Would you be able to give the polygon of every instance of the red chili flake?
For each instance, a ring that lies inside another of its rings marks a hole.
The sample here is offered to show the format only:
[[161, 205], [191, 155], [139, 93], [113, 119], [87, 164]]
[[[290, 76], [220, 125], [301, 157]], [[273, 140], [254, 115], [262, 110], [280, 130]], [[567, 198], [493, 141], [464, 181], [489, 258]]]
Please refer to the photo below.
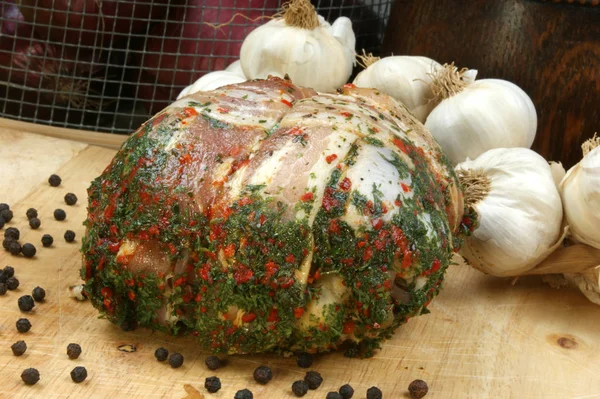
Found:
[[355, 328], [355, 323], [352, 321], [347, 321], [349, 322], [345, 322], [343, 328], [343, 333], [346, 334], [352, 334]]
[[351, 83], [348, 83], [343, 86], [345, 88], [353, 88], [357, 87], [355, 85]]
[[197, 116], [198, 114], [198, 113], [195, 109], [190, 107], [186, 107], [182, 112], [185, 117], [190, 117]]
[[265, 264], [266, 273], [268, 276], [272, 276], [273, 275], [278, 271], [279, 267], [275, 262], [271, 261], [270, 261]]
[[367, 245], [367, 241], [361, 241], [357, 243], [357, 247], [360, 248], [362, 248]]
[[148, 233], [155, 236], [160, 234], [160, 231], [157, 225], [153, 225], [148, 229]]
[[193, 336], [198, 337], [199, 336], [199, 332], [197, 331], [193, 331], [192, 334]]
[[237, 284], [240, 284], [248, 282], [254, 276], [253, 271], [242, 264], [240, 264], [235, 271], [234, 270], [233, 276]]
[[186, 278], [185, 277], [181, 277], [177, 279], [176, 279], [174, 283], [174, 287], [180, 286], [186, 282]]
[[392, 237], [396, 246], [400, 248], [403, 252], [405, 251], [408, 245], [408, 242], [402, 230], [396, 226], [392, 226]]
[[110, 310], [112, 306], [112, 301], [109, 299], [104, 299], [103, 303], [104, 307], [108, 310]]
[[171, 254], [174, 255], [177, 253], [177, 250], [176, 246], [172, 243], [168, 243], [168, 247]]
[[207, 311], [207, 310], [206, 306], [201, 306], [200, 311], [202, 313], [206, 313]]
[[393, 141], [394, 145], [396, 145], [400, 150], [406, 154], [408, 154], [408, 150], [404, 142], [399, 138], [394, 138]]
[[286, 289], [290, 287], [294, 284], [294, 279], [287, 277], [288, 278], [284, 278], [280, 279], [280, 283], [279, 284], [280, 287]]
[[115, 205], [112, 201], [107, 207], [104, 212], [104, 219], [107, 220], [111, 219], [113, 217], [116, 206]]
[[231, 243], [230, 244], [223, 248], [223, 252], [225, 256], [225, 257], [229, 258], [234, 256], [236, 249], [235, 244]]
[[116, 236], [118, 233], [117, 226], [113, 224], [110, 227], [110, 233], [112, 236]]
[[357, 281], [355, 284], [356, 288], [358, 289], [362, 286], [362, 282], [361, 281]]
[[340, 263], [344, 264], [348, 266], [352, 265], [354, 263], [354, 259], [352, 258], [345, 258], [340, 260]]
[[374, 205], [372, 201], [370, 200], [369, 199], [365, 205], [365, 214], [373, 214], [374, 212]]
[[184, 302], [185, 303], [189, 303], [192, 299], [193, 298], [193, 294], [192, 293], [189, 293], [185, 294], [182, 298], [182, 299]]
[[266, 216], [263, 214], [262, 213], [259, 219], [259, 222], [261, 226], [265, 223], [266, 219]]
[[338, 234], [340, 233], [340, 228], [337, 219], [332, 219], [329, 221], [328, 232]]
[[345, 112], [341, 112], [341, 115], [345, 117], [348, 120], [352, 118], [353, 114], [349, 112], [343, 111]]
[[305, 313], [305, 309], [300, 307], [296, 308], [293, 310], [294, 314], [295, 318], [299, 319]]
[[123, 265], [127, 265], [129, 262], [129, 257], [125, 255], [118, 255], [116, 258], [116, 262], [119, 264]]
[[237, 327], [236, 326], [232, 326], [230, 327], [226, 330], [225, 334], [228, 335], [228, 336], [233, 334], [237, 329]]
[[339, 185], [340, 189], [341, 189], [346, 192], [350, 190], [352, 184], [350, 179], [346, 177], [341, 181]]
[[319, 280], [321, 276], [320, 271], [321, 270], [316, 270], [314, 274], [313, 275], [314, 280]]
[[409, 186], [406, 184], [402, 182], [401, 185], [403, 191], [405, 192], [409, 192], [411, 190]]
[[230, 112], [230, 110], [225, 108], [219, 107], [217, 107], [216, 110], [220, 113], [224, 113], [226, 114]]
[[379, 251], [381, 251], [385, 249], [386, 245], [385, 241], [381, 240], [377, 239], [379, 240], [375, 240], [374, 244], [376, 249]]
[[109, 251], [112, 253], [116, 253], [119, 251], [120, 247], [120, 243], [118, 242], [114, 243], [110, 243], [108, 246]]
[[289, 254], [285, 257], [285, 261], [288, 263], [294, 263], [295, 261], [295, 256], [293, 254]]
[[376, 218], [378, 219], [373, 219], [371, 222], [372, 225], [375, 230], [380, 230], [383, 225], [383, 220], [380, 218]]
[[364, 253], [362, 258], [365, 262], [369, 261], [372, 257], [373, 252], [371, 247], [367, 247]]
[[402, 205], [402, 204], [401, 200], [397, 199], [396, 199], [394, 203], [397, 207], [401, 207]]
[[202, 295], [199, 293], [197, 293], [194, 299], [195, 302], [200, 302], [202, 299]]
[[276, 308], [272, 308], [267, 319], [268, 322], [274, 322], [279, 321], [278, 315], [278, 311]]
[[257, 316], [256, 315], [255, 313], [250, 312], [245, 314], [241, 317], [243, 323], [249, 323], [255, 320]]
[[281, 99], [281, 102], [289, 107], [291, 107], [294, 105], [291, 102], [285, 99]]
[[179, 163], [182, 164], [188, 164], [192, 162], [192, 158], [190, 154], [187, 153], [182, 155], [179, 158]]
[[109, 287], [103, 287], [101, 290], [101, 295], [105, 298], [110, 298], [113, 296], [113, 292], [111, 288]]
[[312, 201], [314, 197], [314, 196], [312, 192], [307, 192], [301, 196], [300, 199], [301, 201], [305, 202]]
[[329, 155], [325, 158], [325, 159], [328, 164], [331, 164], [336, 158], [337, 160], [337, 155], [335, 154], [331, 154]]
[[412, 252], [408, 250], [404, 250], [402, 263], [401, 267], [404, 269], [407, 269], [412, 263]]
[[239, 202], [240, 207], [241, 206], [245, 206], [253, 203], [253, 201], [250, 197], [246, 196], [243, 196]]
[[322, 203], [323, 208], [327, 211], [329, 211], [338, 205], [338, 201], [333, 197], [334, 190], [330, 187], [326, 187]]
[[132, 291], [128, 291], [128, 298], [132, 301], [134, 301], [136, 297], [136, 294]]
[[385, 289], [387, 290], [391, 289], [391, 283], [392, 285], [391, 279], [390, 281], [389, 279], [385, 281], [384, 284]]

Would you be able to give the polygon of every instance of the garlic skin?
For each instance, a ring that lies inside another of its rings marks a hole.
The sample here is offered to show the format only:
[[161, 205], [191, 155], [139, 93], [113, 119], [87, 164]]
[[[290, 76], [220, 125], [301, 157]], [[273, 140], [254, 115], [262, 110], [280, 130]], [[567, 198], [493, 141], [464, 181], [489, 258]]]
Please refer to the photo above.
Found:
[[549, 164], [539, 155], [531, 150], [523, 148], [503, 148], [487, 151], [473, 161], [469, 160], [456, 166], [456, 171], [479, 171], [489, 179], [489, 191], [478, 201], [472, 205], [479, 216], [479, 226], [465, 241], [461, 253], [472, 266], [488, 274], [499, 276], [515, 276], [527, 272], [547, 257], [560, 243], [562, 235], [561, 226], [563, 214], [561, 199], [554, 181]]
[[184, 88], [178, 96], [177, 100], [200, 91], [211, 91], [223, 86], [239, 83], [246, 81], [246, 77], [242, 74], [239, 59], [222, 71], [211, 72], [204, 75], [191, 85]]
[[528, 95], [516, 85], [507, 81], [495, 79], [482, 79], [469, 83], [459, 92], [441, 101], [431, 112], [427, 118], [425, 125], [434, 136], [450, 159], [455, 165], [469, 158], [474, 159], [489, 149], [500, 148], [521, 147], [530, 148], [535, 138], [537, 126], [537, 117], [535, 107]]
[[436, 104], [433, 93], [430, 86], [432, 82], [431, 76], [441, 65], [430, 58], [419, 56], [389, 56], [376, 61], [359, 73], [352, 83], [359, 87], [378, 89], [403, 103], [413, 114], [418, 120], [424, 123], [427, 117]]
[[580, 162], [569, 170], [563, 179], [560, 185], [560, 191], [565, 211], [566, 220], [571, 230], [572, 238], [577, 241], [594, 247], [600, 250], [600, 147], [596, 147], [586, 154]]
[[[554, 181], [557, 187], [559, 187], [561, 182], [566, 174], [566, 172], [561, 162], [550, 161], [549, 163]], [[560, 188], [559, 191], [560, 193]]]
[[245, 76], [249, 79], [264, 79], [270, 75], [283, 77], [287, 74], [296, 85], [312, 88], [320, 92], [331, 92], [344, 85], [351, 75], [354, 63], [356, 41], [351, 22], [347, 17], [340, 17], [331, 26], [323, 17], [318, 16], [319, 26], [313, 29], [306, 29], [288, 25], [284, 19], [274, 19], [252, 31], [243, 42], [240, 55], [241, 65]]

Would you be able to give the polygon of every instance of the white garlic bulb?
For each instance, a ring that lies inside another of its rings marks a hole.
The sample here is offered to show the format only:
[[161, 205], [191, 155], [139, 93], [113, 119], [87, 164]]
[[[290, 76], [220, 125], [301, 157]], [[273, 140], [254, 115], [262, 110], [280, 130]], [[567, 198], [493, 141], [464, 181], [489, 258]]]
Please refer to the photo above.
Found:
[[312, 88], [321, 92], [331, 92], [347, 83], [353, 69], [355, 54], [355, 37], [350, 19], [341, 16], [331, 25], [318, 15], [308, 0], [293, 0], [286, 4], [282, 18], [276, 18], [253, 30], [245, 39], [242, 45], [240, 57], [244, 74], [249, 79], [266, 78], [270, 75], [283, 77], [287, 74], [296, 85]]
[[353, 82], [356, 86], [377, 89], [393, 97], [403, 103], [414, 115], [419, 121], [424, 122], [436, 103], [431, 88], [432, 80], [431, 76], [442, 66], [430, 58], [419, 56], [391, 56], [380, 59], [371, 59], [365, 55], [367, 67], [357, 75]]
[[567, 172], [560, 185], [560, 190], [565, 212], [566, 220], [570, 228], [573, 239], [580, 242], [600, 249], [600, 145], [600, 139], [595, 138], [583, 144], [585, 155], [581, 161]]
[[511, 82], [495, 79], [485, 79], [469, 82], [461, 78], [465, 71], [459, 71], [451, 64], [444, 67], [435, 79], [432, 88], [438, 97], [444, 98], [431, 112], [427, 118], [425, 125], [438, 141], [452, 162], [456, 164], [468, 158], [473, 159], [490, 149], [516, 147], [530, 148], [534, 140], [537, 127], [537, 117], [535, 108], [529, 96], [521, 89]]
[[561, 223], [563, 214], [561, 200], [548, 163], [539, 155], [531, 150], [523, 148], [501, 148], [487, 151], [474, 160], [468, 160], [458, 165], [456, 169], [465, 190], [465, 201], [477, 212], [479, 225], [470, 237], [465, 240], [461, 253], [472, 266], [488, 274], [499, 276], [514, 276], [522, 274], [530, 270], [547, 257], [562, 241]]
[[177, 98], [177, 100], [191, 94], [202, 91], [210, 91], [226, 85], [234, 84], [243, 82], [247, 80], [242, 71], [239, 59], [222, 71], [211, 72], [204, 75], [197, 80], [191, 85], [184, 88]]

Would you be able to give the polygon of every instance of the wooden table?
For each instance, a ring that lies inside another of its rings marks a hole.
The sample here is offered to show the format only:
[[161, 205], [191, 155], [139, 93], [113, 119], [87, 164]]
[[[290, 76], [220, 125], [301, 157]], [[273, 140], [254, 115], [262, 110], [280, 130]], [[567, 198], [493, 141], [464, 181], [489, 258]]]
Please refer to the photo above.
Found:
[[[232, 398], [236, 391], [246, 387], [252, 390], [255, 398], [292, 398], [290, 383], [303, 377], [304, 371], [296, 366], [295, 360], [271, 356], [233, 356], [226, 367], [211, 373], [204, 365], [205, 353], [199, 350], [190, 339], [178, 339], [147, 331], [124, 332], [98, 316], [89, 302], [78, 302], [68, 296], [67, 286], [79, 283], [80, 256], [78, 252], [86, 209], [86, 189], [90, 181], [102, 171], [114, 154], [114, 150], [0, 128], [0, 202], [8, 202], [16, 215], [9, 225], [21, 229], [22, 243], [33, 242], [39, 251], [33, 260], [0, 252], [0, 267], [9, 264], [15, 267], [21, 286], [0, 298], [0, 398], [47, 398]], [[323, 375], [324, 383], [318, 390], [309, 392], [304, 398], [322, 398], [346, 382], [356, 389], [355, 399], [365, 398], [367, 389], [374, 384], [381, 388], [385, 398], [405, 398], [408, 383], [417, 378], [427, 381], [430, 387], [428, 398], [581, 398], [600, 397], [600, 356], [595, 352], [600, 345], [600, 307], [589, 302], [574, 287], [556, 290], [542, 283], [538, 277], [521, 278], [514, 287], [506, 280], [486, 276], [463, 265], [449, 268], [444, 289], [430, 307], [432, 313], [411, 320], [371, 359], [348, 359], [339, 354], [319, 356], [312, 367]], [[47, 299], [30, 314], [24, 316], [17, 307], [17, 297], [29, 293], [38, 284], [47, 290]], [[179, 370], [154, 360], [153, 352], [159, 345], [185, 355], [185, 363]], [[252, 370], [260, 364], [269, 364], [274, 370], [274, 379], [267, 386], [258, 386], [252, 379]], [[35, 386], [25, 386], [20, 378], [21, 371], [33, 366], [41, 372], [41, 380]], [[38, 209], [43, 226], [38, 230], [30, 230], [24, 214], [30, 206]], [[220, 376], [224, 388], [216, 394], [208, 394], [203, 387], [205, 377]], [[88, 380], [78, 385], [71, 381], [69, 373], [78, 364], [88, 369]], [[79, 360], [68, 360], [65, 347], [71, 342], [79, 343], [84, 349]], [[20, 339], [26, 340], [29, 350], [21, 357], [13, 357], [10, 345]], [[21, 335], [16, 331], [15, 322], [20, 317], [28, 317], [33, 326], [30, 332]], [[46, 180], [51, 173], [58, 173], [64, 181], [59, 188], [50, 187]], [[64, 205], [63, 195], [72, 191], [80, 198], [76, 206]], [[56, 239], [52, 248], [42, 248], [40, 236], [50, 233]], [[67, 221], [57, 222], [51, 216], [56, 207], [67, 211]], [[62, 235], [67, 228], [77, 231], [76, 243], [66, 243]], [[132, 343], [138, 350], [133, 353], [120, 352], [117, 347]]]

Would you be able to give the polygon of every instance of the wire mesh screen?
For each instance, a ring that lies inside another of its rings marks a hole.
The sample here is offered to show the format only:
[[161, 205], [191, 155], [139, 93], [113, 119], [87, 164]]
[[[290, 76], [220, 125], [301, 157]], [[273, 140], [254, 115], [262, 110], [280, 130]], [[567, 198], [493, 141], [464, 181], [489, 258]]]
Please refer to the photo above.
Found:
[[[127, 134], [175, 99], [181, 90], [206, 73], [222, 69], [238, 59], [242, 41], [250, 31], [266, 21], [280, 9], [283, 0], [159, 0], [149, 1], [83, 0], [1, 0], [0, 19], [0, 116], [30, 122], [90, 130]], [[351, 18], [357, 39], [357, 48], [377, 53], [383, 37], [393, 0], [312, 0], [320, 15], [330, 22], [341, 15]]]

